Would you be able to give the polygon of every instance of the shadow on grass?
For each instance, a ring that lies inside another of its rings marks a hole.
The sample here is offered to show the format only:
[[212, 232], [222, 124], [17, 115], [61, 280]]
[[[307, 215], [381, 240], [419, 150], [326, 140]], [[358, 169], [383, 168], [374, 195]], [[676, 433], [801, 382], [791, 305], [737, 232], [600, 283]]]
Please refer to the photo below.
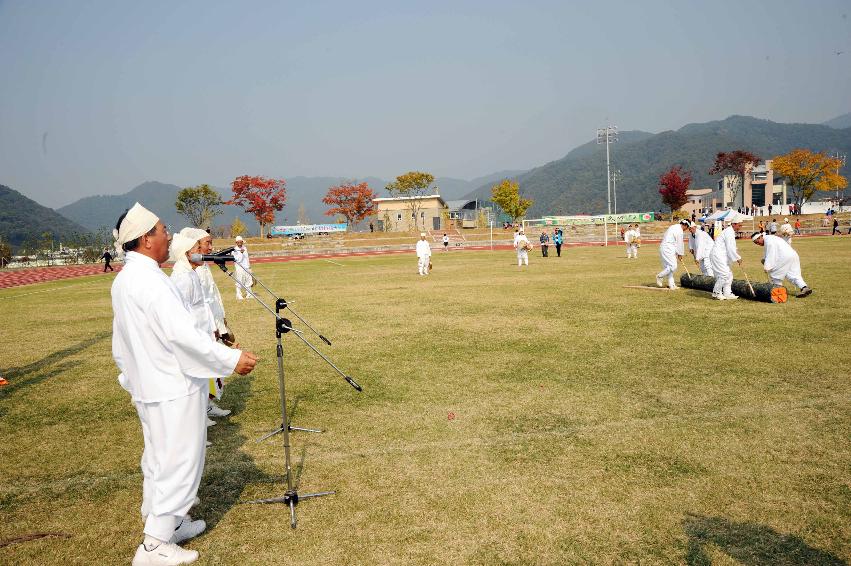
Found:
[[72, 362], [64, 360], [110, 337], [112, 331], [104, 331], [71, 346], [54, 352], [28, 365], [6, 369], [3, 375], [10, 383], [0, 389], [0, 401], [24, 388], [37, 385], [46, 379], [63, 371], [76, 364]]
[[688, 537], [688, 545], [685, 563], [692, 566], [709, 566], [712, 562], [706, 552], [706, 545], [712, 545], [739, 562], [749, 566], [845, 565], [846, 562], [829, 553], [810, 547], [799, 537], [781, 533], [767, 526], [750, 523], [735, 522], [721, 517], [707, 517], [696, 515], [688, 515], [683, 522], [684, 530]]
[[[205, 474], [199, 490], [199, 496], [202, 503], [197, 515], [203, 518], [211, 530], [236, 505], [245, 503], [242, 494], [248, 485], [269, 484], [268, 490], [262, 497], [282, 497], [287, 489], [283, 450], [276, 459], [276, 468], [280, 468], [281, 473], [272, 475], [261, 470], [243, 449], [247, 442], [254, 442], [258, 439], [248, 439], [242, 432], [242, 427], [226, 419], [219, 419], [216, 426], [208, 429], [208, 437], [213, 444], [208, 450]], [[239, 378], [226, 385], [223, 404], [232, 410], [232, 416], [240, 414], [245, 408], [247, 400], [251, 398], [251, 387], [254, 377], [252, 373], [248, 378]], [[304, 446], [299, 463], [293, 462], [293, 485], [297, 490], [307, 452]], [[296, 398], [287, 414], [290, 418], [296, 413], [299, 399]], [[281, 446], [283, 437], [279, 434], [266, 439]], [[270, 429], [276, 425], [270, 423]]]

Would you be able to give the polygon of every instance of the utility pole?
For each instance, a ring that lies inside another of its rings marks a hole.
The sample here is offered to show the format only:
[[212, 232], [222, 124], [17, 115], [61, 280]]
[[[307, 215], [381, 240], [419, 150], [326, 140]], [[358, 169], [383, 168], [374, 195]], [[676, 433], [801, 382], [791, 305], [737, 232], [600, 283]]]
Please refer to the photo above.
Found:
[[[836, 174], [839, 175], [841, 167], [845, 166], [847, 158], [846, 154], [840, 153], [838, 150], [829, 156], [838, 160]], [[840, 213], [842, 210], [842, 204], [840, 201], [839, 192], [841, 191], [837, 185], [836, 192], [836, 198]]]
[[609, 144], [618, 141], [618, 130], [617, 126], [608, 125], [602, 129], [597, 129], [597, 145], [605, 143], [606, 147], [607, 183], [607, 209], [608, 214], [612, 214], [611, 191], [611, 180], [610, 157], [610, 151]]
[[612, 185], [612, 189], [614, 205], [614, 214], [618, 214], [617, 201], [616, 184], [618, 180], [622, 178], [621, 172], [618, 168], [611, 173]]

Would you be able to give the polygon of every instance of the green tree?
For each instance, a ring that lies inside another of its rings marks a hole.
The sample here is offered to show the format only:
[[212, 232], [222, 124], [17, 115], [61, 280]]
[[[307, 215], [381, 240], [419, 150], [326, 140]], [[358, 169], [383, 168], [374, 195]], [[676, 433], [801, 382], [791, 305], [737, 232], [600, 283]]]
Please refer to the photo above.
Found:
[[247, 229], [243, 222], [239, 218], [235, 218], [230, 227], [231, 233], [231, 237], [234, 238], [239, 235], [243, 235]]
[[185, 188], [178, 192], [175, 205], [178, 213], [187, 217], [193, 227], [204, 228], [209, 227], [213, 218], [221, 213], [220, 207], [222, 203], [219, 193], [206, 184], [203, 184], [196, 187]]
[[[432, 194], [431, 186], [434, 181], [434, 176], [428, 173], [416, 171], [411, 171], [396, 177], [395, 181], [389, 184], [384, 188], [394, 197], [398, 197], [407, 198], [407, 209], [411, 212], [412, 227], [415, 229], [421, 228], [418, 223], [420, 210], [422, 207], [422, 197]], [[423, 224], [422, 228], [426, 228]]]
[[12, 252], [10, 245], [4, 241], [0, 237], [0, 268], [4, 268], [8, 265], [11, 260]]
[[513, 223], [525, 215], [526, 211], [531, 207], [534, 201], [520, 196], [519, 191], [519, 183], [506, 179], [491, 188], [491, 200], [496, 204], [511, 218]]

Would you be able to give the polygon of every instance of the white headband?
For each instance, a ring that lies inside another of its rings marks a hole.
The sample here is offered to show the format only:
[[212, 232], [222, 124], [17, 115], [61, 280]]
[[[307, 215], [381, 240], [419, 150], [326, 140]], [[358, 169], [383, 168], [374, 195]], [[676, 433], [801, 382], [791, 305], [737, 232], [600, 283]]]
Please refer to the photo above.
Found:
[[118, 229], [113, 229], [113, 236], [115, 240], [115, 248], [120, 254], [123, 245], [136, 239], [143, 235], [147, 234], [157, 223], [159, 218], [137, 202], [131, 207], [122, 221]]
[[198, 241], [208, 236], [206, 231], [196, 228], [186, 227], [172, 237], [170, 261], [174, 262], [176, 268], [178, 266], [191, 271], [192, 267], [185, 253], [192, 249]]

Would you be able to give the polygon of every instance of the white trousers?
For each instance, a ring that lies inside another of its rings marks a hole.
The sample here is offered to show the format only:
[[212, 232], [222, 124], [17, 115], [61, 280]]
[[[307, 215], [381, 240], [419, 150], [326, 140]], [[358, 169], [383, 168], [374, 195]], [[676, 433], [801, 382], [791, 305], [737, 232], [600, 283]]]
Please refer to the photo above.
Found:
[[633, 257], [637, 258], [638, 250], [638, 246], [635, 244], [627, 244], [626, 247], [626, 257], [628, 258]]
[[721, 294], [728, 295], [732, 294], [732, 288], [733, 274], [729, 264], [727, 262], [725, 257], [721, 259], [717, 259], [710, 254], [710, 262], [714, 273], [715, 283], [712, 294], [717, 295]]
[[141, 467], [143, 475], [143, 498], [140, 510], [145, 521], [144, 533], [160, 540], [168, 541], [191, 507], [199, 487], [204, 465], [206, 445], [206, 416], [208, 389], [206, 385], [197, 392], [177, 399], [155, 403], [134, 403], [141, 422], [144, 441], [144, 449], [141, 460]]
[[517, 253], [518, 266], [524, 265], [524, 264], [528, 266], [529, 262], [528, 255], [528, 251], [524, 249], [518, 248]]
[[[252, 275], [242, 268], [235, 265], [234, 268], [234, 276], [236, 280], [235, 284], [236, 296], [238, 299], [242, 299], [244, 290], [242, 286], [246, 288], [250, 288], [252, 281]], [[248, 297], [252, 296], [249, 291], [245, 291], [245, 295]]]
[[706, 276], [714, 277], [714, 273], [711, 262], [709, 256], [699, 260], [699, 266], [702, 274]]
[[418, 258], [418, 271], [419, 275], [428, 275], [429, 271], [428, 268], [430, 261], [430, 256], [423, 256]]
[[660, 259], [663, 269], [657, 276], [659, 278], [667, 278], [669, 287], [675, 285], [674, 273], [677, 271], [677, 256], [676, 251], [665, 246], [660, 246], [659, 251], [660, 255]]
[[788, 279], [794, 285], [801, 289], [807, 286], [806, 282], [803, 280], [801, 272], [800, 261], [798, 258], [794, 258], [793, 260], [781, 266], [777, 267], [769, 273], [769, 277], [774, 285], [782, 285], [784, 279]]

